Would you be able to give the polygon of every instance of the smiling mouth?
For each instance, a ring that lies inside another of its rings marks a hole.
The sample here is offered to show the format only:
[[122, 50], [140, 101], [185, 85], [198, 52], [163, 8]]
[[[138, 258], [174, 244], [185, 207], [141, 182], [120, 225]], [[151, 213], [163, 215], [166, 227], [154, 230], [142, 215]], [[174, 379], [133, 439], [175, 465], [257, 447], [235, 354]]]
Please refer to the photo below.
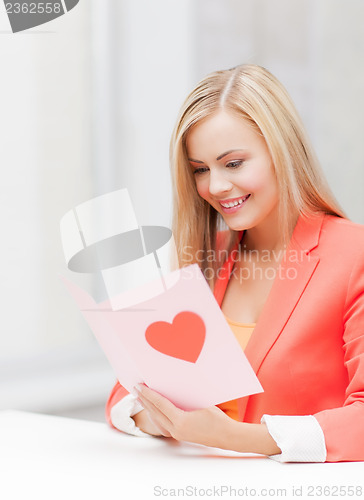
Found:
[[250, 196], [250, 194], [249, 194], [245, 196], [234, 200], [234, 201], [224, 203], [220, 202], [219, 202], [223, 209], [227, 210], [235, 208], [243, 204]]

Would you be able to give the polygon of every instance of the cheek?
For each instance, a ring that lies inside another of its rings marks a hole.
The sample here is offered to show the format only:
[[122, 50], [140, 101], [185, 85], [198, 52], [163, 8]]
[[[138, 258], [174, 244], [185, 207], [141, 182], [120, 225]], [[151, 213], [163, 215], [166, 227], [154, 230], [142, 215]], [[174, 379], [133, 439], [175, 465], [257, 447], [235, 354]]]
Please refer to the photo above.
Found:
[[253, 170], [250, 172], [245, 172], [243, 177], [242, 177], [237, 184], [240, 184], [244, 190], [244, 191], [258, 192], [265, 188], [267, 184], [266, 177], [263, 173], [256, 170], [254, 172]]
[[265, 168], [260, 169], [255, 169], [254, 171], [248, 173], [250, 174], [245, 176], [245, 187], [250, 191], [257, 193], [257, 194], [261, 192], [266, 194], [272, 194], [276, 193], [277, 189], [277, 183], [273, 171], [269, 171]]

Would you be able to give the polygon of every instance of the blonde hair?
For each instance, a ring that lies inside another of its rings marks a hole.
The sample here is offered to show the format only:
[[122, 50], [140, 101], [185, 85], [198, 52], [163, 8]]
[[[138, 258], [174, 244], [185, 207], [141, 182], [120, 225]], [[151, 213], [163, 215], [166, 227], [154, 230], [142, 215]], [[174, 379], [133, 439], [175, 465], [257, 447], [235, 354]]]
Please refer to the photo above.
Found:
[[[265, 68], [255, 65], [243, 65], [230, 69], [211, 73], [198, 83], [194, 90], [189, 94], [181, 108], [171, 139], [170, 148], [170, 160], [172, 173], [174, 205], [172, 227], [177, 249], [179, 268], [194, 263], [198, 263], [212, 289], [218, 268], [222, 265], [222, 259], [217, 258], [207, 263], [207, 255], [220, 255], [216, 251], [216, 241], [218, 230], [224, 226], [222, 216], [199, 196], [188, 160], [186, 146], [187, 135], [193, 126], [222, 109], [236, 113], [252, 125], [264, 137], [272, 159], [279, 190], [279, 217], [283, 243], [287, 245], [293, 231], [292, 222], [292, 214], [301, 212], [306, 215], [322, 212], [340, 217], [347, 218], [330, 189], [304, 130], [301, 120], [287, 92], [280, 82]], [[229, 229], [224, 233], [227, 237], [219, 245], [226, 249], [225, 257], [236, 241], [238, 232]], [[205, 272], [207, 268], [213, 269], [213, 273], [208, 276]]]

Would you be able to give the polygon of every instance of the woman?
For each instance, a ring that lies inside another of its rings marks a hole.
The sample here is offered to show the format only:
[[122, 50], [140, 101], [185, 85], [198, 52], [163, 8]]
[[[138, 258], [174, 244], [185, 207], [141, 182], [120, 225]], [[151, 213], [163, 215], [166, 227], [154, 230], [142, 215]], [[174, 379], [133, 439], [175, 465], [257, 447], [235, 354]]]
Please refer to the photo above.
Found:
[[[348, 220], [331, 193], [313, 153], [291, 100], [279, 82], [266, 69], [253, 65], [244, 65], [225, 71], [215, 72], [201, 81], [184, 102], [171, 142], [171, 163], [173, 174], [175, 203], [173, 225], [180, 267], [198, 262], [227, 320], [244, 350], [264, 389], [262, 393], [201, 410], [184, 413], [165, 398], [144, 386], [137, 387], [133, 397], [117, 383], [107, 403], [107, 420], [116, 428], [132, 433], [171, 436], [177, 439], [243, 452], [263, 453], [280, 461], [329, 462], [364, 459], [364, 227]], [[228, 230], [220, 231], [222, 220], [228, 226]], [[229, 257], [219, 259], [226, 249]], [[190, 258], [201, 255], [202, 249], [206, 258]], [[206, 256], [217, 255], [213, 262]]]

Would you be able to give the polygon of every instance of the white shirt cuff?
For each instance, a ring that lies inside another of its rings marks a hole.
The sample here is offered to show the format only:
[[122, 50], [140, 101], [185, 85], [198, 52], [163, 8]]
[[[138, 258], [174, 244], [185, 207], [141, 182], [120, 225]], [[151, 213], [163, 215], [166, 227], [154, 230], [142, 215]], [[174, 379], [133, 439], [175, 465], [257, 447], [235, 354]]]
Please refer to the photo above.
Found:
[[324, 435], [323, 431], [315, 417], [310, 415], [298, 416], [263, 415], [261, 422], [266, 424], [270, 434], [276, 442], [278, 447], [282, 450], [281, 454], [273, 455], [269, 457], [280, 462], [325, 462], [327, 454]]
[[112, 424], [117, 429], [126, 433], [141, 437], [151, 436], [150, 435], [142, 431], [136, 426], [135, 422], [131, 417], [143, 410], [143, 408], [139, 402], [138, 402], [136, 397], [131, 394], [128, 394], [112, 407], [110, 412], [110, 416]]

